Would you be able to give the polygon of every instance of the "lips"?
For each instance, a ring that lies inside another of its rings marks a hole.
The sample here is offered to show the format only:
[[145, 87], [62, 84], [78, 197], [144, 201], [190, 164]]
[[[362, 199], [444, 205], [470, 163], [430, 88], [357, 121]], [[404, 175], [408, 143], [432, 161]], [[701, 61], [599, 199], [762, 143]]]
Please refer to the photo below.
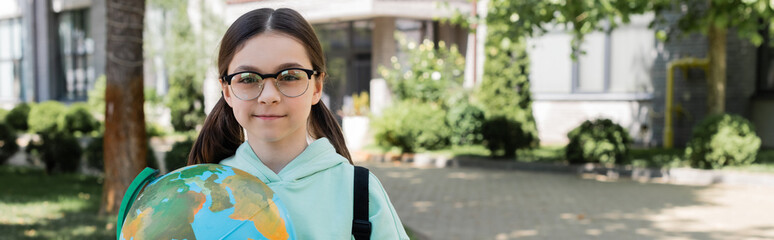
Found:
[[266, 114], [260, 114], [258, 115], [253, 115], [253, 117], [256, 117], [263, 120], [273, 120], [281, 118], [287, 116], [285, 115]]

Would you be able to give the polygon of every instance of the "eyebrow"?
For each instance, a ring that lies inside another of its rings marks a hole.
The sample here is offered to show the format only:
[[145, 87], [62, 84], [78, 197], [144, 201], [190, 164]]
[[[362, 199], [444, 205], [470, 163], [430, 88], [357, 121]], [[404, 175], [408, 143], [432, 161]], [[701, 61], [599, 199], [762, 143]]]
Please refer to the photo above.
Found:
[[[289, 63], [284, 63], [278, 66], [276, 69], [278, 71], [289, 68], [302, 68], [304, 67], [300, 64], [293, 62], [287, 62]], [[234, 69], [234, 73], [236, 73], [242, 71], [248, 71], [261, 72], [256, 67], [248, 65], [240, 65]]]

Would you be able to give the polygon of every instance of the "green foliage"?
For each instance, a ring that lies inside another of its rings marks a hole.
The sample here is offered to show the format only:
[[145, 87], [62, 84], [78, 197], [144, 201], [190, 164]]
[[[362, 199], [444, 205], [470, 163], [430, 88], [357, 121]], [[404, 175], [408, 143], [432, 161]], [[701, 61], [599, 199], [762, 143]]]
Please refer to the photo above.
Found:
[[444, 42], [439, 42], [437, 47], [432, 41], [426, 40], [421, 44], [409, 42], [402, 35], [396, 35], [400, 45], [409, 55], [402, 65], [397, 57], [391, 58], [392, 67], [379, 66], [379, 72], [390, 85], [393, 92], [399, 100], [415, 100], [432, 103], [445, 104], [444, 94], [450, 89], [459, 88], [463, 82], [464, 59], [454, 44], [448, 48]]
[[58, 132], [60, 129], [60, 118], [67, 113], [67, 107], [62, 103], [55, 101], [48, 101], [35, 105], [30, 111], [28, 120], [29, 130], [35, 133], [42, 134]]
[[0, 121], [0, 165], [4, 164], [5, 162], [19, 150], [19, 146], [16, 142], [17, 135], [15, 129], [13, 128], [7, 123], [3, 121]]
[[457, 105], [451, 106], [447, 114], [447, 122], [450, 126], [452, 133], [450, 140], [453, 145], [467, 145], [480, 144], [483, 140], [482, 129], [485, 119], [484, 111], [466, 101], [457, 103]]
[[448, 126], [445, 121], [446, 112], [441, 108], [434, 104], [409, 101], [402, 101], [386, 109], [385, 108], [382, 116], [373, 120], [372, 127], [375, 131], [375, 139], [377, 144], [384, 148], [398, 148], [403, 152], [415, 152], [421, 150], [433, 150], [442, 148], [448, 146], [451, 133]]
[[[517, 127], [520, 129], [512, 129], [510, 134], [505, 134], [511, 137], [496, 138], [499, 139], [518, 138], [518, 140], [500, 142], [496, 140], [489, 140], [490, 148], [511, 143], [519, 143], [515, 148], [533, 147], [538, 145], [537, 129], [532, 112], [531, 102], [532, 103], [528, 77], [529, 71], [529, 60], [527, 56], [523, 38], [516, 38], [514, 42], [509, 38], [503, 36], [501, 27], [492, 26], [485, 44], [487, 59], [485, 63], [483, 80], [479, 86], [475, 95], [487, 116], [490, 127], [501, 126]], [[511, 150], [512, 146], [504, 147], [506, 156], [513, 156]], [[525, 140], [529, 144], [520, 144]]]
[[571, 131], [567, 135], [570, 141], [566, 148], [565, 156], [570, 163], [575, 163], [598, 162], [604, 164], [613, 164], [622, 162], [628, 160], [629, 145], [633, 142], [627, 131], [619, 125], [608, 119], [598, 119], [593, 121], [585, 120], [582, 124]]
[[6, 123], [11, 127], [19, 131], [27, 131], [29, 127], [28, 126], [28, 118], [31, 107], [31, 105], [27, 103], [18, 103], [12, 110], [6, 114], [4, 118]]
[[515, 157], [516, 150], [520, 148], [528, 148], [535, 137], [529, 133], [524, 132], [523, 129], [522, 123], [501, 115], [496, 115], [486, 119], [482, 127], [482, 133], [484, 140], [484, 142], [493, 157], [501, 157], [510, 158]]
[[70, 106], [65, 114], [60, 117], [59, 122], [62, 129], [61, 130], [73, 133], [77, 133], [76, 135], [86, 134], [99, 129], [100, 123], [92, 114], [89, 109], [89, 105], [82, 103], [75, 103]]
[[[100, 135], [100, 136], [93, 138], [86, 147], [85, 154], [88, 166], [101, 171], [104, 170], [104, 136]], [[158, 169], [157, 159], [151, 146], [149, 141], [148, 141], [146, 158], [147, 166], [156, 169]]]
[[697, 31], [707, 35], [710, 27], [714, 26], [722, 29], [735, 28], [739, 37], [747, 39], [752, 43], [758, 46], [763, 43], [764, 38], [761, 33], [768, 33], [770, 37], [774, 37], [774, 27], [765, 27], [774, 20], [774, 3], [769, 0], [717, 0], [709, 1], [710, 6], [707, 6], [707, 1], [699, 1], [681, 0], [678, 5], [683, 9], [684, 15], [678, 20], [677, 27], [685, 34]]
[[[78, 170], [79, 162], [82, 155], [82, 150], [78, 141], [73, 135], [66, 132], [58, 131], [52, 131], [54, 132], [39, 133], [40, 141], [32, 141], [27, 148], [28, 152], [41, 158], [45, 165], [47, 173], [53, 173], [54, 171], [67, 172], [74, 172]], [[33, 107], [33, 112], [36, 110]]]
[[90, 110], [104, 118], [105, 110], [105, 103], [106, 81], [106, 75], [100, 75], [96, 80], [93, 89], [87, 92], [88, 98], [87, 104], [88, 104]]
[[166, 153], [164, 161], [168, 170], [171, 171], [186, 166], [189, 154], [193, 146], [194, 142], [193, 138], [187, 138], [186, 140], [174, 143], [170, 151]]
[[89, 110], [90, 105], [79, 103], [75, 103], [70, 108], [59, 102], [53, 101], [47, 101], [33, 106], [30, 110], [28, 120], [29, 130], [39, 136], [39, 139], [32, 141], [27, 149], [30, 153], [41, 158], [45, 164], [47, 172], [51, 173], [54, 171], [73, 172], [78, 170], [79, 162], [82, 154], [82, 150], [77, 138], [85, 133], [89, 133], [100, 130], [100, 124], [93, 116]]
[[691, 166], [701, 168], [720, 168], [726, 166], [739, 166], [748, 165], [754, 162], [761, 143], [760, 138], [756, 135], [754, 127], [748, 120], [741, 116], [730, 114], [721, 114], [707, 117], [693, 129], [693, 134], [685, 153], [690, 160]]
[[[207, 1], [201, 1], [199, 10], [201, 15], [201, 21], [194, 24], [201, 24], [201, 31], [195, 31], [188, 14], [189, 8], [189, 1], [178, 0], [172, 1], [153, 0], [148, 2], [149, 7], [164, 11], [163, 23], [159, 32], [162, 36], [152, 35], [156, 32], [149, 32], [149, 39], [162, 39], [163, 45], [146, 47], [147, 55], [162, 55], [170, 88], [164, 101], [171, 112], [172, 125], [175, 131], [187, 131], [195, 129], [197, 125], [203, 123], [205, 117], [204, 110], [204, 99], [202, 91], [203, 80], [207, 69], [213, 61], [214, 46], [217, 46], [218, 38], [225, 28], [219, 16], [213, 13], [211, 9], [207, 7]], [[146, 41], [145, 45], [154, 45], [159, 43]], [[154, 50], [160, 51], [158, 54]]]

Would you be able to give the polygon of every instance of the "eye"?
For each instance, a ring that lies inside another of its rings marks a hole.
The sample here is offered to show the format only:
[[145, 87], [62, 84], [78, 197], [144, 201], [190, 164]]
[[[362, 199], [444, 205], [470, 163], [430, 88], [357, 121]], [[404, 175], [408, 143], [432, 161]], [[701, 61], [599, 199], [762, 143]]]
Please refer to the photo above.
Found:
[[259, 82], [261, 79], [262, 78], [258, 75], [253, 73], [242, 73], [235, 76], [237, 80], [237, 83], [248, 84]]
[[285, 70], [279, 75], [279, 79], [277, 80], [284, 81], [294, 81], [303, 79], [304, 76], [306, 76], [306, 73], [300, 70]]

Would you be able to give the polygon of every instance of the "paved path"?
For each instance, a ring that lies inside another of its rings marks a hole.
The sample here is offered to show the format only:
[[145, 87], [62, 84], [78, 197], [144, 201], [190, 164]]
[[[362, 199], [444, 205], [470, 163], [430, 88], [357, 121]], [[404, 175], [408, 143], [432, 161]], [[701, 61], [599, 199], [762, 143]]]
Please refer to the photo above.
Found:
[[385, 163], [358, 163], [367, 166], [380, 178], [404, 224], [431, 239], [774, 239], [774, 187], [716, 186], [704, 187], [641, 183], [625, 180], [608, 182], [592, 179], [583, 179], [578, 175], [468, 168], [422, 169]]

